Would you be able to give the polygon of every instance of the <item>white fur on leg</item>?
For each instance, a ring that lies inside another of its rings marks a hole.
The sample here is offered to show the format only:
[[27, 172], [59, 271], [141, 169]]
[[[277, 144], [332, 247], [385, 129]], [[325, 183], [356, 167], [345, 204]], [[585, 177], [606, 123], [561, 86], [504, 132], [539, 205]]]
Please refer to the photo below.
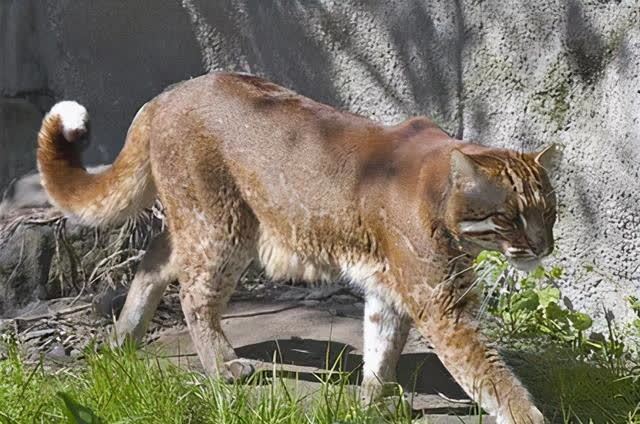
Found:
[[364, 351], [363, 384], [368, 390], [368, 396], [374, 396], [378, 394], [371, 388], [380, 387], [384, 383], [395, 382], [397, 362], [404, 347], [410, 326], [410, 321], [405, 315], [398, 313], [390, 301], [386, 301], [375, 292], [371, 291], [366, 294], [364, 325]]
[[152, 318], [163, 296], [165, 289], [171, 281], [173, 276], [166, 272], [157, 272], [148, 274], [139, 270], [136, 274], [130, 288], [122, 311], [116, 323], [112, 337], [111, 346], [121, 346], [128, 337], [138, 343], [142, 340], [146, 332], [148, 325]]
[[168, 233], [161, 233], [151, 243], [140, 264], [130, 287], [125, 304], [116, 323], [111, 345], [120, 346], [127, 337], [131, 337], [136, 342], [140, 342], [144, 336], [148, 325], [152, 318], [162, 298], [164, 292], [168, 284], [177, 278], [177, 273], [171, 262], [171, 246]]
[[61, 121], [63, 135], [68, 141], [72, 141], [75, 133], [82, 132], [86, 132], [89, 118], [88, 113], [85, 107], [74, 101], [61, 101], [53, 106], [47, 116], [59, 116]]

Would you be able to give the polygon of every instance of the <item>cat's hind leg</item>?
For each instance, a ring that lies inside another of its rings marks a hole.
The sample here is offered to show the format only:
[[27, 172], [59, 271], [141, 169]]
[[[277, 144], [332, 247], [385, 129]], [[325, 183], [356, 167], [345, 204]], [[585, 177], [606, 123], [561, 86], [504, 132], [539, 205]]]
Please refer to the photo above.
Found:
[[121, 346], [125, 340], [130, 339], [137, 343], [141, 341], [154, 314], [162, 298], [164, 292], [168, 284], [177, 279], [177, 273], [171, 262], [171, 250], [169, 234], [165, 232], [155, 237], [150, 244], [137, 270], [128, 292], [125, 304], [117, 320], [111, 340], [111, 346]]

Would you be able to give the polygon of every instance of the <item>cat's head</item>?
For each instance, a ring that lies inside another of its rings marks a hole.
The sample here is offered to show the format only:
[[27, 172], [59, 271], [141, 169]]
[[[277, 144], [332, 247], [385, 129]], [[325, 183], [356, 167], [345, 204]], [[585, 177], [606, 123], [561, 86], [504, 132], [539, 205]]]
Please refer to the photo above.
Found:
[[447, 213], [450, 230], [457, 236], [468, 253], [475, 254], [482, 250], [493, 250], [502, 252], [514, 267], [523, 270], [531, 270], [539, 264], [540, 259], [550, 254], [554, 247], [553, 226], [556, 219], [556, 198], [548, 177], [548, 172], [558, 160], [558, 149], [554, 146], [537, 153], [520, 153], [508, 150], [489, 149], [471, 153], [455, 149], [451, 155], [451, 188]]

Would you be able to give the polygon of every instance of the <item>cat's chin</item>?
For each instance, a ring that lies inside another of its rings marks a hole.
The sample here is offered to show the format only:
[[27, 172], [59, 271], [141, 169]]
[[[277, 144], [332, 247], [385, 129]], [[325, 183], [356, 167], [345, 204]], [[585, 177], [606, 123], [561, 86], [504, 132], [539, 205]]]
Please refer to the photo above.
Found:
[[509, 263], [515, 268], [520, 271], [526, 272], [530, 272], [536, 269], [541, 263], [538, 258], [525, 259], [517, 258], [508, 258]]

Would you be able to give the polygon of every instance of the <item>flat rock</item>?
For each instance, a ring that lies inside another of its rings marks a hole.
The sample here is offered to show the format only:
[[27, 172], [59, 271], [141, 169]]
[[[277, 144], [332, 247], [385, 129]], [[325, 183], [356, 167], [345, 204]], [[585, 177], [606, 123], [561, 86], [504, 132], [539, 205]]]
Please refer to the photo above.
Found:
[[[304, 385], [305, 390], [318, 390], [317, 375], [325, 374], [336, 364], [344, 371], [355, 371], [349, 382], [355, 386], [359, 381], [358, 370], [362, 360], [362, 309], [354, 306], [348, 314], [337, 315], [328, 308], [270, 301], [252, 302], [245, 301], [231, 303], [222, 322], [223, 329], [240, 357], [256, 360], [258, 370], [272, 372], [274, 358], [278, 364], [276, 368], [278, 374], [299, 385]], [[412, 408], [420, 413], [441, 415], [445, 414], [468, 415], [472, 409], [472, 405], [464, 393], [448, 373], [424, 340], [413, 329], [399, 363], [398, 377], [405, 390], [410, 393]], [[164, 331], [147, 349], [154, 353], [169, 357], [181, 365], [202, 370], [187, 329], [183, 327]]]

